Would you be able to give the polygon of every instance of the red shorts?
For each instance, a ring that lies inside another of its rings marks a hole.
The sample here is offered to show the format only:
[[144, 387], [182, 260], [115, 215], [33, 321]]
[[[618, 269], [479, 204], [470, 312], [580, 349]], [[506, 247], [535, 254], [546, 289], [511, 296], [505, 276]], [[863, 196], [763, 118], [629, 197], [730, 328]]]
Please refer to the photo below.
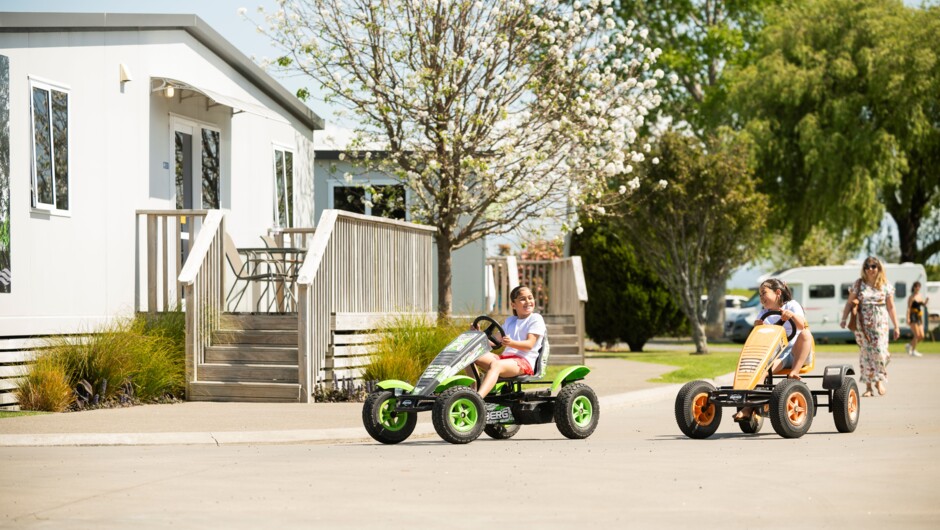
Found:
[[519, 356], [513, 355], [501, 355], [499, 359], [509, 359], [514, 360], [519, 367], [523, 375], [534, 375], [533, 369], [528, 361], [524, 358]]

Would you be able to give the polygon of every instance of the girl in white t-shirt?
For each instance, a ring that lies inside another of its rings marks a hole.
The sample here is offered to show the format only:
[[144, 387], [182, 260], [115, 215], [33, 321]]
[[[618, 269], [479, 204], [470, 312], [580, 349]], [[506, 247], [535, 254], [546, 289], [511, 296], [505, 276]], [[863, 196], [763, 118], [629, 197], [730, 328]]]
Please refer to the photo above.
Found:
[[521, 375], [533, 375], [533, 370], [546, 329], [545, 321], [538, 313], [534, 313], [535, 302], [533, 294], [528, 287], [518, 286], [510, 292], [510, 300], [513, 313], [502, 326], [506, 334], [502, 339], [503, 351], [501, 355], [490, 352], [480, 357], [474, 364], [486, 372], [478, 390], [481, 396], [485, 397], [492, 389], [500, 377], [509, 378]]
[[[774, 278], [763, 281], [759, 288], [759, 294], [761, 303], [764, 309], [759, 314], [754, 325], [761, 325], [765, 323], [772, 324], [783, 321], [788, 335], [795, 329], [796, 333], [787, 346], [773, 362], [770, 371], [787, 370], [787, 378], [800, 379], [799, 372], [809, 357], [813, 349], [814, 341], [802, 307], [798, 302], [792, 299], [792, 292], [784, 281]], [[737, 413], [734, 417], [735, 421], [740, 421], [748, 417], [752, 411], [748, 406]], [[780, 311], [780, 315], [766, 315], [772, 311]]]

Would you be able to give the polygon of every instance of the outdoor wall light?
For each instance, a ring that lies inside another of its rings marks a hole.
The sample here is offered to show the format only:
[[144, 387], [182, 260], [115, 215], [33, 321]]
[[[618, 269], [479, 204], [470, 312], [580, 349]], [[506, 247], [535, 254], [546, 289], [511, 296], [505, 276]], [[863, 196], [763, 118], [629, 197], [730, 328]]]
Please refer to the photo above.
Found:
[[175, 88], [171, 85], [167, 85], [165, 88], [165, 96], [168, 98], [173, 98], [175, 94]]
[[125, 83], [134, 80], [128, 68], [125, 64], [121, 63], [119, 66], [119, 77], [122, 87]]

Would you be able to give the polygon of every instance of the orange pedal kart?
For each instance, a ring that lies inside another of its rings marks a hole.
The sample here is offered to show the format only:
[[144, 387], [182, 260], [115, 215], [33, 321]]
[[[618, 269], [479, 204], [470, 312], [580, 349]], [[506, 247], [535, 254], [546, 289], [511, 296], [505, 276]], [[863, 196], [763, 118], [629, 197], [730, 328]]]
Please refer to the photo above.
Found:
[[[698, 380], [687, 383], [680, 389], [675, 402], [675, 417], [681, 431], [690, 438], [703, 439], [715, 433], [721, 420], [723, 407], [750, 408], [753, 412], [742, 420], [736, 420], [743, 433], [757, 434], [763, 425], [764, 416], [769, 415], [774, 429], [780, 436], [787, 438], [799, 438], [809, 430], [818, 407], [827, 407], [832, 414], [837, 430], [842, 433], [854, 432], [859, 419], [859, 395], [852, 365], [831, 365], [826, 367], [822, 375], [808, 375], [815, 366], [815, 351], [813, 350], [800, 372], [802, 379], [822, 379], [823, 390], [811, 390], [803, 380], [787, 379], [785, 369], [771, 373], [771, 365], [794, 337], [795, 329], [788, 336], [782, 322], [756, 326], [751, 332], [740, 354], [733, 385], [716, 388], [708, 381]], [[779, 315], [779, 312], [769, 312], [766, 316]]]

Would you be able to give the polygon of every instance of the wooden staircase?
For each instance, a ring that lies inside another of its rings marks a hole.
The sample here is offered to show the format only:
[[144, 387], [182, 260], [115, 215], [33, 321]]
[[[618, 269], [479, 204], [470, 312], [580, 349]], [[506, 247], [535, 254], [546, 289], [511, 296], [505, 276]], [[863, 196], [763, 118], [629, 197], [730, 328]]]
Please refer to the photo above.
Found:
[[187, 400], [194, 401], [281, 402], [298, 402], [300, 397], [300, 386], [298, 382], [298, 335], [296, 314], [280, 315], [266, 315], [226, 313], [222, 315], [219, 330], [213, 333], [210, 346], [206, 349], [204, 361], [196, 365], [196, 381], [190, 384]]
[[547, 334], [551, 347], [551, 356], [549, 361], [551, 365], [560, 365], [583, 364], [584, 360], [581, 356], [579, 348], [580, 337], [576, 333], [575, 315], [543, 315], [547, 328]]

